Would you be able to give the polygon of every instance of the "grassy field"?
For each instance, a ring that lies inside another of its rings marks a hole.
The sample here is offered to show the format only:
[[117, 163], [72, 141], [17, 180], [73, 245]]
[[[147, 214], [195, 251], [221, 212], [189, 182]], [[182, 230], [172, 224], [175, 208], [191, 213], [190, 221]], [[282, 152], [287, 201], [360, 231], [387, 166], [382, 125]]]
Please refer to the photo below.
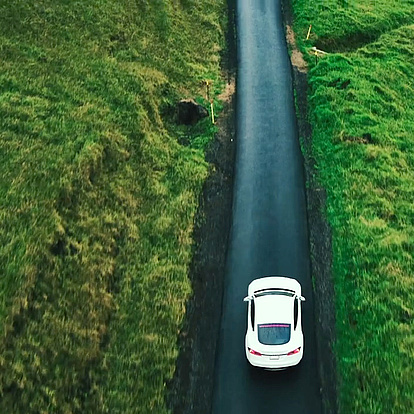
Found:
[[[336, 347], [340, 384], [340, 413], [414, 413], [414, 268], [414, 24], [414, 1], [366, 0], [320, 0], [311, 3], [303, 0], [294, 0], [295, 31], [305, 53], [310, 46], [317, 45], [330, 54], [315, 63], [315, 59], [309, 57], [310, 68], [309, 79], [310, 118], [313, 131], [313, 155], [316, 159], [320, 183], [327, 189], [326, 215], [333, 231], [333, 267], [336, 295], [337, 341]], [[304, 39], [311, 23], [312, 34], [308, 43]]]
[[34, 2], [0, 0], [0, 228], [0, 333], [0, 413], [167, 413], [164, 399], [165, 383], [173, 375], [177, 353], [177, 336], [191, 289], [187, 274], [192, 251], [192, 227], [201, 187], [210, 169], [204, 159], [204, 148], [213, 135], [209, 120], [205, 119], [197, 128], [177, 127], [172, 120], [173, 106], [179, 98], [197, 96], [201, 101], [204, 90], [201, 81], [211, 78], [218, 89], [220, 85], [219, 53], [223, 43], [225, 9], [223, 0], [94, 0], [90, 1], [42, 0]]

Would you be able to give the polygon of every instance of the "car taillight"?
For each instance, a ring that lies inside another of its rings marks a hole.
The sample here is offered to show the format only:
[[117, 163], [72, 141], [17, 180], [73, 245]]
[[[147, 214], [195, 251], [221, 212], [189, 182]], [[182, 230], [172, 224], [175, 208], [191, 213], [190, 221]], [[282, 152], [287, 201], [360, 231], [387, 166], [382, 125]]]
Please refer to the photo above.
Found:
[[252, 355], [261, 356], [262, 354], [250, 348], [248, 348], [249, 351]]
[[301, 348], [299, 347], [292, 351], [287, 354], [288, 356], [293, 355], [299, 353]]

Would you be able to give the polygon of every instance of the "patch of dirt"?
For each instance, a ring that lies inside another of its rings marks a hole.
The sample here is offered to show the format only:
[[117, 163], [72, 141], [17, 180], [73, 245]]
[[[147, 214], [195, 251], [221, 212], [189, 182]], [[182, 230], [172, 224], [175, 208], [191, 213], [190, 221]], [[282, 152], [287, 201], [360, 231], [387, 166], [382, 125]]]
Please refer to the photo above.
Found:
[[226, 85], [225, 89], [218, 97], [219, 100], [226, 103], [231, 103], [231, 101], [235, 93], [236, 84], [235, 79], [234, 77], [231, 77]]
[[291, 25], [286, 23], [286, 38], [289, 48], [292, 52], [291, 56], [291, 60], [292, 64], [298, 71], [303, 72], [307, 72], [308, 67], [306, 62], [303, 57], [302, 53], [297, 49], [296, 44], [295, 35]]
[[211, 164], [211, 172], [204, 186], [195, 223], [194, 237], [195, 249], [190, 270], [193, 291], [193, 295], [187, 304], [185, 319], [178, 340], [180, 352], [174, 377], [168, 385], [167, 405], [176, 414], [206, 414], [211, 412], [214, 382], [215, 357], [220, 325], [225, 268], [232, 213], [233, 174], [235, 150], [235, 131], [236, 47], [234, 30], [235, 0], [228, 0], [229, 26], [227, 36], [227, 49], [222, 59], [222, 65], [228, 84], [220, 97], [224, 107], [217, 120], [218, 131], [212, 144], [206, 154], [206, 160]]
[[[321, 378], [323, 410], [325, 414], [334, 414], [338, 412], [337, 392], [338, 376], [337, 378], [336, 360], [333, 349], [336, 337], [335, 326], [335, 296], [333, 279], [331, 270], [332, 264], [332, 241], [331, 230], [322, 212], [325, 211], [326, 201], [326, 192], [319, 184], [317, 180], [318, 175], [312, 155], [307, 155], [304, 160], [307, 185], [306, 194], [307, 198], [308, 220], [310, 239], [311, 263], [314, 286], [315, 316], [319, 373]], [[283, 0], [283, 8], [287, 41], [292, 52], [291, 57], [294, 87], [296, 91], [296, 102], [298, 110], [297, 114], [299, 133], [306, 150], [306, 154], [311, 154], [312, 146], [312, 130], [308, 118], [308, 95], [307, 66], [301, 53], [297, 48], [292, 27], [293, 17], [290, 0]]]

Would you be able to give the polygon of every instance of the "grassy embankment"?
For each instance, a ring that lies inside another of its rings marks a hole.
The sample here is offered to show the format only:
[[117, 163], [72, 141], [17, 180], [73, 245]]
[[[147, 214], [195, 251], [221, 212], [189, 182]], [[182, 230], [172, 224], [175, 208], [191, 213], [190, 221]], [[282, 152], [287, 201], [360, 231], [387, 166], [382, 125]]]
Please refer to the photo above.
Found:
[[[414, 258], [414, 24], [414, 1], [366, 0], [351, 0], [347, 1], [321, 0], [313, 2], [294, 0], [295, 30], [302, 49], [315, 45], [331, 53], [315, 66], [313, 57], [309, 60], [311, 67], [309, 74], [310, 118], [313, 130], [312, 156], [316, 159], [320, 183], [327, 189], [326, 215], [333, 231], [333, 267], [336, 295], [337, 339], [336, 349], [340, 381], [340, 408], [342, 413], [414, 413]], [[313, 25], [309, 42], [304, 41], [309, 24]]]
[[[0, 0], [0, 7], [0, 258], [0, 413], [94, 413], [165, 412], [164, 384], [173, 374], [177, 352], [177, 336], [191, 289], [187, 274], [191, 253], [193, 220], [202, 184], [208, 173], [203, 150], [212, 133], [208, 118], [194, 129], [176, 127], [171, 121], [171, 107], [180, 97], [202, 96], [201, 80], [208, 78], [219, 84], [219, 51], [223, 40], [224, 2], [220, 0], [153, 1], [147, 0], [59, 1], [43, 0], [34, 2]], [[177, 137], [188, 134], [189, 145], [181, 145]]]

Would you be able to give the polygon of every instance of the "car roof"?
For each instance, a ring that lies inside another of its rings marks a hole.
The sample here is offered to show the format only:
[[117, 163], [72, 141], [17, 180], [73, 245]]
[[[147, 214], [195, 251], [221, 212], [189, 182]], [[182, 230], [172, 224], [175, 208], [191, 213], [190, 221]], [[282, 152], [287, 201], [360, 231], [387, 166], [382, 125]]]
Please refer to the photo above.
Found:
[[293, 311], [293, 304], [295, 299], [293, 296], [289, 296], [278, 294], [266, 294], [266, 295], [255, 297], [255, 321], [257, 324], [268, 323], [287, 323], [292, 324], [294, 316]]

